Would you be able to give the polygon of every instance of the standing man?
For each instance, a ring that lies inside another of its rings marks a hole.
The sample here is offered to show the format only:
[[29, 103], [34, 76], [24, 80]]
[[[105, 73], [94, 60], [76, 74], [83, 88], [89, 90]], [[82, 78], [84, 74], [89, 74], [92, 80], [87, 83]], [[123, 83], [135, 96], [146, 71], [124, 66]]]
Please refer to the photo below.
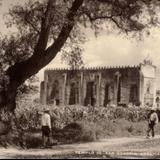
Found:
[[147, 138], [150, 138], [150, 131], [152, 135], [152, 137], [153, 139], [155, 135], [154, 128], [157, 123], [158, 125], [158, 120], [159, 122], [158, 117], [158, 116], [156, 112], [156, 108], [154, 106], [151, 110], [150, 114], [149, 115], [148, 123]]
[[42, 133], [43, 147], [45, 147], [45, 148], [49, 146], [50, 142], [50, 138], [51, 128], [51, 117], [49, 113], [49, 109], [45, 109], [43, 114], [42, 117]]

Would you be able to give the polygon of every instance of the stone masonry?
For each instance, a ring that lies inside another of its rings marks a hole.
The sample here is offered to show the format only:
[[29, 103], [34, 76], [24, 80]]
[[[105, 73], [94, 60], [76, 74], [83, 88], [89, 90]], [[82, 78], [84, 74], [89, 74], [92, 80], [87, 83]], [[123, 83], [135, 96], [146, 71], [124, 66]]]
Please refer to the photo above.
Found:
[[68, 105], [72, 105], [77, 104], [86, 106], [90, 105], [95, 106], [106, 106], [110, 104], [117, 105], [127, 105], [131, 103], [138, 106], [141, 105], [152, 105], [158, 103], [157, 96], [159, 89], [156, 87], [158, 82], [156, 74], [156, 66], [152, 65], [150, 61], [146, 61], [146, 62], [137, 66], [113, 67], [89, 68], [76, 70], [62, 69], [51, 69], [45, 70], [44, 75], [44, 80], [41, 84], [41, 88], [40, 99], [42, 104]]

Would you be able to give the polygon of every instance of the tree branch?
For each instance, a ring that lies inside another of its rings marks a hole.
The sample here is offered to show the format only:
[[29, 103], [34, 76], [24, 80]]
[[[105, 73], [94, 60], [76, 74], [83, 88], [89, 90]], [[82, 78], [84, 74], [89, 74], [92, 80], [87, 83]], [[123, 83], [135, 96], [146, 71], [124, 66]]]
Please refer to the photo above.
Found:
[[50, 24], [51, 12], [52, 14], [51, 10], [52, 12], [52, 5], [54, 1], [52, 0], [48, 0], [47, 7], [46, 11], [45, 12], [44, 17], [42, 17], [41, 26], [41, 30], [39, 35], [39, 39], [34, 51], [34, 54], [42, 54], [45, 50], [47, 46], [49, 36], [50, 32], [51, 25]]
[[46, 50], [45, 57], [49, 57], [52, 58], [50, 57], [54, 58], [55, 50], [56, 49], [58, 49], [59, 52], [60, 50], [66, 41], [69, 36], [69, 35], [73, 28], [75, 23], [75, 17], [77, 16], [77, 12], [79, 8], [83, 3], [83, 0], [75, 0], [70, 10], [68, 16], [67, 14], [67, 18], [66, 22], [62, 28], [62, 29], [58, 37], [52, 45]]
[[105, 16], [102, 15], [101, 17], [101, 15], [93, 17], [88, 13], [86, 11], [85, 14], [89, 19], [92, 23], [93, 22], [97, 20], [109, 19], [110, 20], [119, 28], [121, 29], [125, 29], [121, 26], [120, 25], [116, 20], [114, 17], [120, 16], [119, 17], [122, 15], [118, 15], [114, 16], [114, 15], [107, 16], [103, 15]]
[[[34, 29], [35, 32], [37, 32], [38, 34], [40, 34], [40, 32], [37, 28], [28, 18], [29, 13], [27, 13], [27, 15], [24, 14], [27, 12], [25, 10], [21, 10], [21, 11], [14, 11], [14, 14], [20, 18], [23, 18], [27, 24], [28, 23], [28, 25], [30, 25]], [[33, 20], [33, 17], [32, 17], [32, 20]], [[23, 16], [22, 15], [23, 15]], [[22, 16], [22, 17], [21, 16]]]
[[25, 19], [28, 24], [38, 33], [36, 34], [40, 34], [40, 31], [36, 28], [38, 27], [34, 26], [34, 24], [29, 21], [27, 17], [25, 18], [27, 19]]
[[[78, 10], [82, 5], [84, 0], [75, 0], [72, 5], [66, 17], [67, 21], [66, 22], [62, 28], [60, 33], [58, 37], [51, 46], [46, 49], [43, 53], [44, 54], [34, 54], [27, 60], [20, 63], [16, 63], [15, 65], [10, 67], [7, 72], [10, 78], [10, 81], [18, 81], [18, 85], [20, 85], [27, 79], [38, 72], [38, 71], [52, 61], [53, 59], [58, 53], [65, 43], [68, 37], [74, 26], [75, 22], [75, 17], [77, 16], [77, 12]], [[44, 31], [45, 33], [46, 34], [42, 36], [46, 36], [44, 39], [41, 37], [42, 39], [39, 40], [39, 44], [44, 41], [45, 38], [46, 41], [46, 37], [48, 37], [48, 32], [46, 32], [46, 25], [48, 29], [49, 20], [48, 22], [49, 19], [48, 19], [43, 22], [43, 25], [45, 25], [41, 28], [45, 27]], [[49, 3], [54, 2], [51, 0], [49, 0]]]

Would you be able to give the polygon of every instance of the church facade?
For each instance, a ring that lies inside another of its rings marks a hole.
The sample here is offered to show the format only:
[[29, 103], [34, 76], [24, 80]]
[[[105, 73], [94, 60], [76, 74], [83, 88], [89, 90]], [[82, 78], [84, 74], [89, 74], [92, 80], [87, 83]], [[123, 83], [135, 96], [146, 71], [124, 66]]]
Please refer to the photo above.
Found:
[[159, 105], [160, 93], [159, 85], [158, 85], [160, 78], [159, 74], [157, 70], [157, 67], [146, 61], [146, 62], [137, 66], [113, 67], [89, 68], [76, 70], [62, 69], [51, 69], [45, 70], [44, 75], [44, 80], [41, 84], [40, 99], [42, 104], [68, 105], [72, 105], [76, 104], [86, 106], [90, 105], [95, 106], [118, 105], [125, 105], [132, 104], [138, 106], [152, 105], [154, 104]]

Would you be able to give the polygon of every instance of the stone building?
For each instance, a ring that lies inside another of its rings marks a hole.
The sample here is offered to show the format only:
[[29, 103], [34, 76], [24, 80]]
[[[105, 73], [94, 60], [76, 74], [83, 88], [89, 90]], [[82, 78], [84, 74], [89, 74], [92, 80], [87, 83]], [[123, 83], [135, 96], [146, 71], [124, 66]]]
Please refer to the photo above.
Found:
[[153, 65], [150, 61], [146, 61], [137, 66], [113, 67], [89, 68], [77, 70], [59, 69], [45, 70], [44, 75], [44, 80], [41, 84], [41, 88], [40, 99], [42, 104], [46, 104], [53, 103], [56, 105], [72, 105], [77, 104], [87, 106], [87, 105], [98, 106], [106, 106], [107, 104], [120, 105], [127, 105], [131, 103], [138, 106], [141, 104], [143, 106], [147, 105], [160, 104], [160, 90], [158, 86], [158, 81], [159, 83], [160, 76], [158, 76], [157, 67]]

